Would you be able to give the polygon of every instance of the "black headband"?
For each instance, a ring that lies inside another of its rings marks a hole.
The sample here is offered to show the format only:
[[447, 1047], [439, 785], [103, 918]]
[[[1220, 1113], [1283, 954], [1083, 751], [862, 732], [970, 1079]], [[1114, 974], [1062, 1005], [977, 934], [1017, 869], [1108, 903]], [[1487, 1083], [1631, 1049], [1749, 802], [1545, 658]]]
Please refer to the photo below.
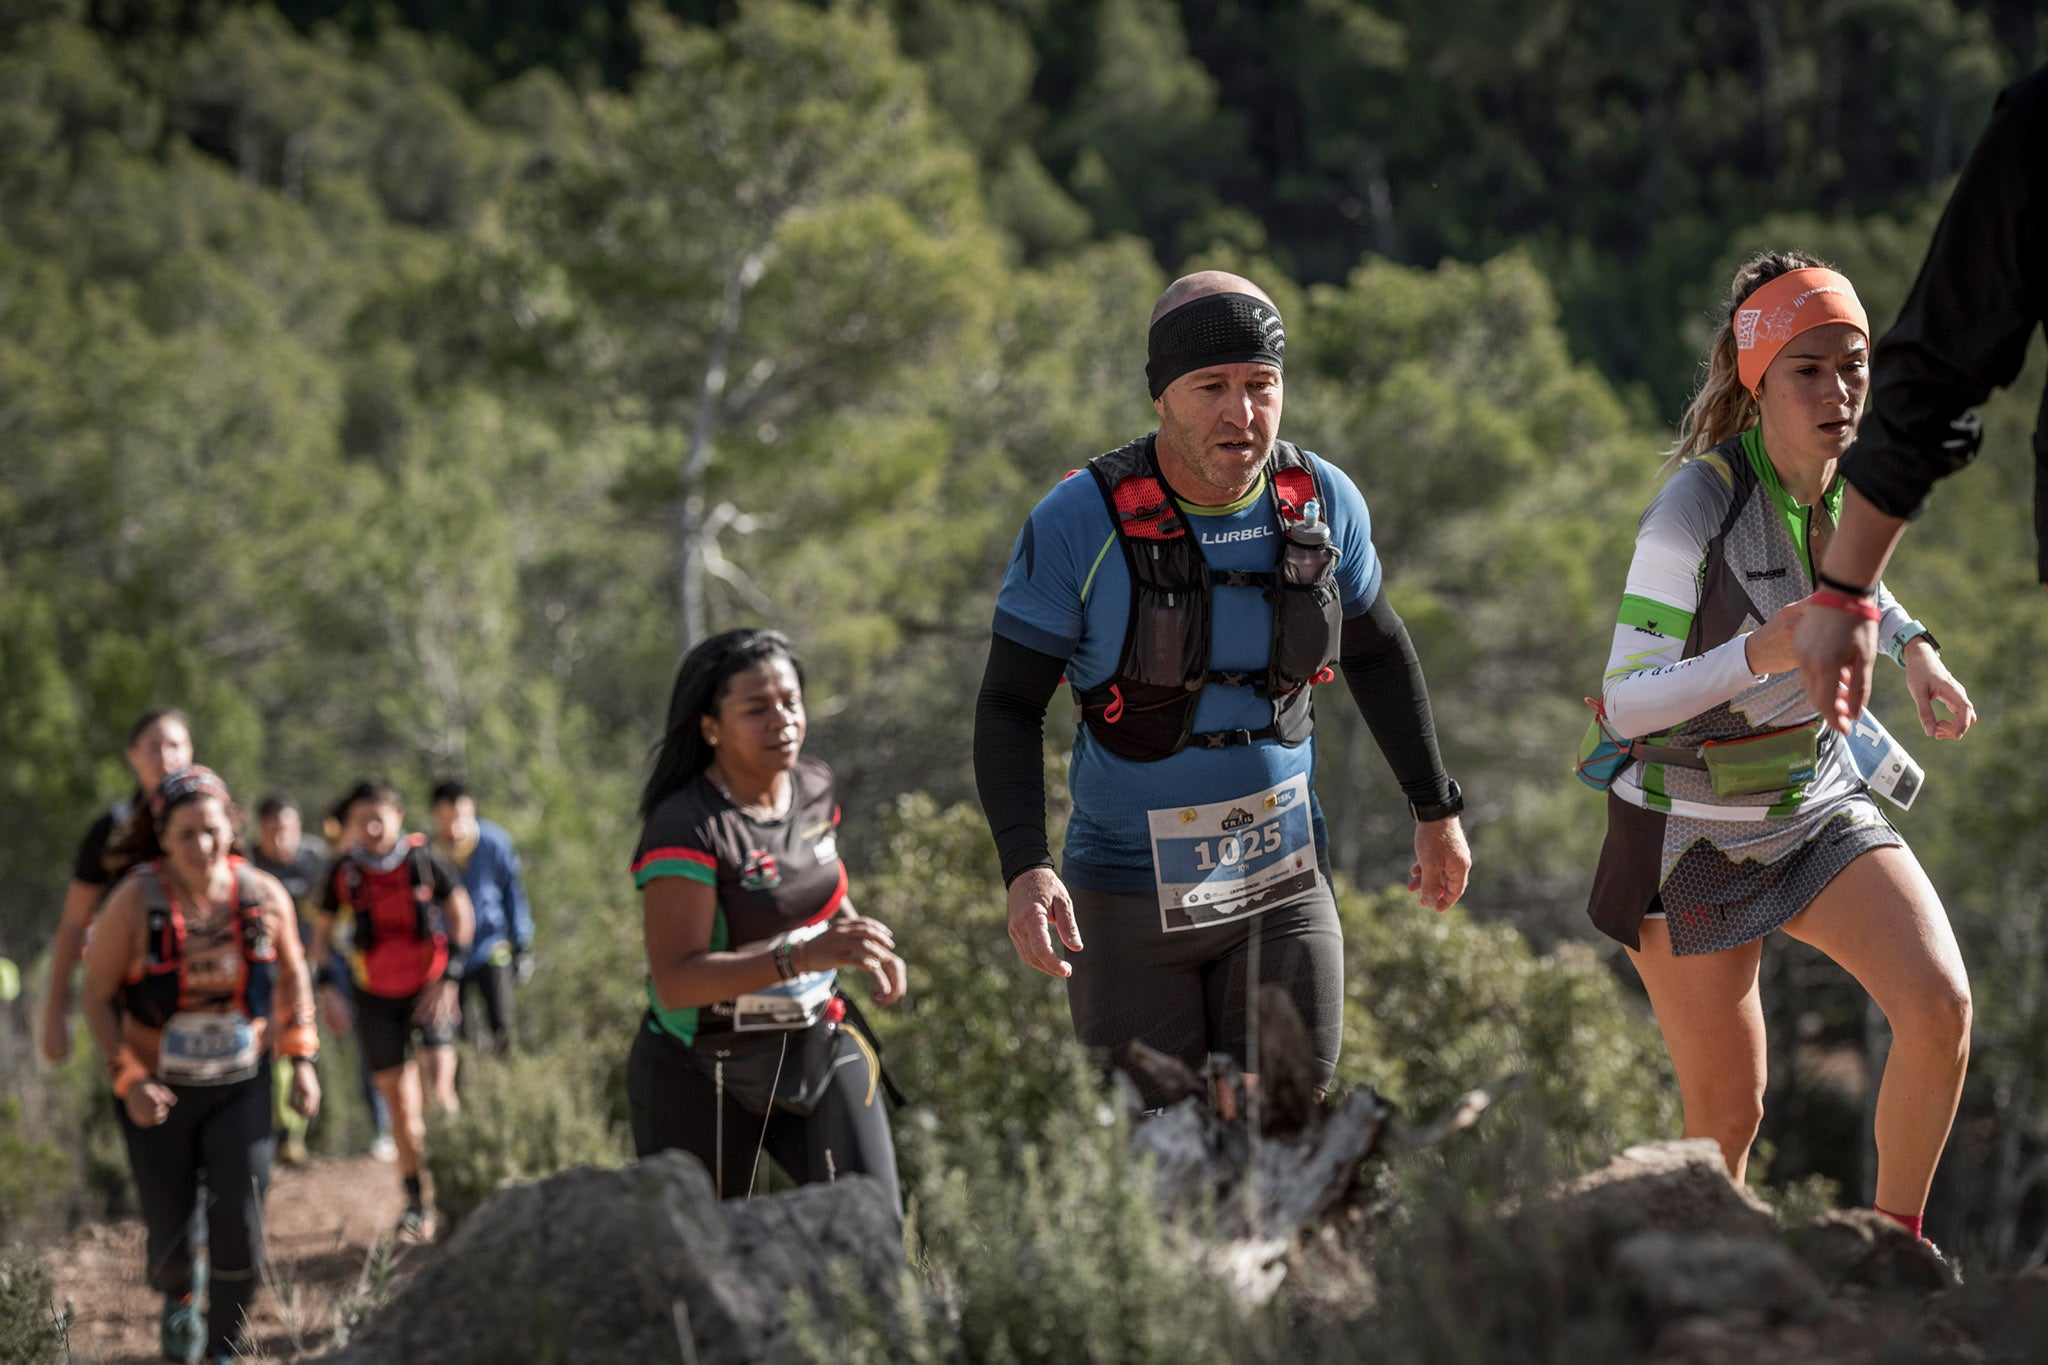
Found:
[[1284, 327], [1277, 309], [1263, 300], [1239, 292], [1205, 295], [1170, 311], [1151, 326], [1146, 371], [1151, 396], [1155, 399], [1176, 379], [1201, 367], [1233, 363], [1264, 363], [1282, 369], [1285, 345]]
[[228, 805], [231, 799], [224, 783], [210, 768], [194, 764], [170, 774], [163, 779], [151, 804], [151, 813], [159, 825], [171, 807], [191, 798], [211, 796]]

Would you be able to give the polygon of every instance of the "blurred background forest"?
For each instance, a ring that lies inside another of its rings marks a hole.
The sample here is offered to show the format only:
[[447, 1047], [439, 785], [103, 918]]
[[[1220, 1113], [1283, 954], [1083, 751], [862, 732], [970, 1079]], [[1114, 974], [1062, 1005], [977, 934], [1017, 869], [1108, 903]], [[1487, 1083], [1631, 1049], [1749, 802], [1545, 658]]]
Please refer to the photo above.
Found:
[[[1403, 800], [1346, 703], [1323, 706], [1319, 781], [1344, 879], [1354, 1021], [1341, 1075], [1422, 1112], [1509, 1066], [1529, 1066], [1562, 1165], [1676, 1129], [1673, 1084], [1631, 973], [1582, 915], [1603, 810], [1568, 774], [1642, 509], [1733, 264], [1764, 245], [1815, 249], [1847, 270], [1882, 328], [1903, 298], [1951, 182], [2004, 83], [2048, 59], [2048, 17], [2030, 0], [1468, 0], [1050, 0], [674, 3], [412, 0], [0, 0], [0, 950], [29, 965], [47, 947], [77, 838], [128, 782], [119, 757], [133, 715], [158, 703], [189, 710], [199, 753], [246, 798], [282, 786], [317, 811], [357, 773], [389, 773], [423, 806], [432, 778], [460, 773], [526, 856], [543, 966], [522, 1007], [525, 1080], [491, 1081], [435, 1161], [466, 1151], [482, 1180], [605, 1151], [641, 980], [633, 806], [680, 649], [701, 633], [756, 622], [786, 629], [807, 659], [814, 752], [838, 771], [857, 890], [906, 945], [915, 993], [887, 1033], [913, 1099], [905, 1159], [976, 1112], [1047, 1123], [1068, 1098], [1060, 989], [1014, 963], [966, 756], [995, 588], [1023, 513], [1063, 473], [1152, 425], [1142, 382], [1145, 313], [1168, 278], [1194, 265], [1241, 269], [1274, 292], [1292, 333], [1285, 434], [1348, 469], [1369, 499], [1392, 596], [1417, 638], [1477, 855], [1467, 907], [1439, 921], [1385, 891], [1410, 860]], [[1984, 720], [1962, 745], [1917, 744], [1929, 790], [1899, 821], [1951, 907], [1976, 984], [1976, 1057], [1928, 1231], [1982, 1265], [2042, 1264], [2048, 1252], [2048, 609], [2031, 579], [2027, 446], [2040, 354], [2017, 390], [1989, 406], [1983, 466], [1942, 488], [1888, 580], [1937, 634]], [[1871, 1174], [1866, 1107], [1885, 1029], [1832, 968], [1776, 949], [1768, 960], [1775, 1066], [1759, 1178], [1856, 1202]], [[28, 1086], [27, 999], [11, 1007], [0, 1231], [117, 1205], [122, 1177], [112, 1138], [66, 1139], [94, 1108], [89, 1063]], [[506, 1116], [540, 1091], [560, 1100], [558, 1125]], [[1879, 706], [1912, 730], [1903, 684], [1886, 668]], [[1048, 757], [1056, 772], [1072, 729], [1056, 706]], [[542, 1135], [513, 1153], [491, 1122]]]

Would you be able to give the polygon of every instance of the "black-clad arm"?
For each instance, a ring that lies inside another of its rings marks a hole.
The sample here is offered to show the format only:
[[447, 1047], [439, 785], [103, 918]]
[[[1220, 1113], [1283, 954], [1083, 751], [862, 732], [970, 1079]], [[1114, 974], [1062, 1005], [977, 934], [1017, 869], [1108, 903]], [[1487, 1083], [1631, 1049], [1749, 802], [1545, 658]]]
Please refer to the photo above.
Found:
[[1035, 650], [994, 633], [976, 708], [973, 756], [978, 793], [998, 850], [1005, 885], [1029, 869], [1053, 866], [1046, 834], [1043, 745], [1045, 714], [1067, 665], [1065, 660]]
[[1366, 612], [1344, 620], [1340, 640], [1339, 668], [1377, 744], [1408, 800], [1418, 806], [1438, 806], [1450, 801], [1450, 783], [1438, 749], [1432, 713], [1422, 669], [1407, 630], [1382, 589]]
[[[1918, 276], [1897, 320], [1873, 349], [1871, 393], [1857, 442], [1843, 463], [1844, 477], [1879, 511], [1895, 519], [1917, 517], [1934, 482], [1965, 466], [1977, 454], [1979, 427], [1970, 411], [2018, 375], [2033, 331], [2048, 311], [2048, 174], [2040, 165], [2048, 129], [2048, 69], [2015, 83], [2007, 92], [1958, 180]], [[2048, 478], [2048, 405], [2034, 438], [2037, 472]], [[2048, 546], [2043, 547], [2041, 568], [2048, 581]], [[2048, 532], [2037, 504], [2037, 529]]]

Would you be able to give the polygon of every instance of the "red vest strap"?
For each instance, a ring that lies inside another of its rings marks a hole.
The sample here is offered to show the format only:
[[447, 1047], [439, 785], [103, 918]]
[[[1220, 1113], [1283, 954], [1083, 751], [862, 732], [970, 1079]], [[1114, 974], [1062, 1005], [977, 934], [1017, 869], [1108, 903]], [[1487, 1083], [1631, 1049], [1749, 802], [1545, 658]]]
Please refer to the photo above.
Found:
[[1303, 507], [1308, 500], [1318, 496], [1315, 480], [1310, 470], [1304, 466], [1286, 466], [1275, 471], [1273, 479], [1280, 518], [1284, 524], [1303, 519]]
[[1132, 539], [1165, 540], [1177, 538], [1186, 534], [1185, 522], [1173, 505], [1160, 481], [1148, 476], [1133, 476], [1118, 482], [1113, 492], [1113, 500], [1123, 533]]

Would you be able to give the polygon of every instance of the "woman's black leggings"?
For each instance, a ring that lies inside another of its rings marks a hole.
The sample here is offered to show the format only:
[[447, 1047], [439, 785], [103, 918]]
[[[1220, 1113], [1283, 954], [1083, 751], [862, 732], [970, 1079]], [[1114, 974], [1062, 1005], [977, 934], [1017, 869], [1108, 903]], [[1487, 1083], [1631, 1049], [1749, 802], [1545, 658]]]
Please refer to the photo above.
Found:
[[206, 1189], [205, 1232], [210, 1264], [207, 1355], [231, 1352], [258, 1285], [264, 1200], [275, 1146], [270, 1068], [266, 1066], [248, 1080], [220, 1086], [171, 1086], [177, 1099], [164, 1123], [148, 1129], [137, 1126], [117, 1102], [147, 1233], [148, 1281], [160, 1293], [182, 1296], [193, 1291], [193, 1225], [202, 1178]]
[[882, 1182], [900, 1215], [902, 1203], [878, 1060], [852, 1028], [839, 1028], [832, 1060], [832, 1079], [810, 1114], [802, 1116], [776, 1111], [763, 1118], [726, 1093], [722, 1105], [711, 1067], [692, 1056], [692, 1047], [653, 1026], [653, 1019], [644, 1017], [628, 1059], [627, 1084], [633, 1140], [639, 1158], [673, 1147], [697, 1157], [719, 1185], [721, 1198], [743, 1197], [750, 1192], [757, 1153], [763, 1149], [799, 1184], [833, 1180], [840, 1175], [859, 1172]]

